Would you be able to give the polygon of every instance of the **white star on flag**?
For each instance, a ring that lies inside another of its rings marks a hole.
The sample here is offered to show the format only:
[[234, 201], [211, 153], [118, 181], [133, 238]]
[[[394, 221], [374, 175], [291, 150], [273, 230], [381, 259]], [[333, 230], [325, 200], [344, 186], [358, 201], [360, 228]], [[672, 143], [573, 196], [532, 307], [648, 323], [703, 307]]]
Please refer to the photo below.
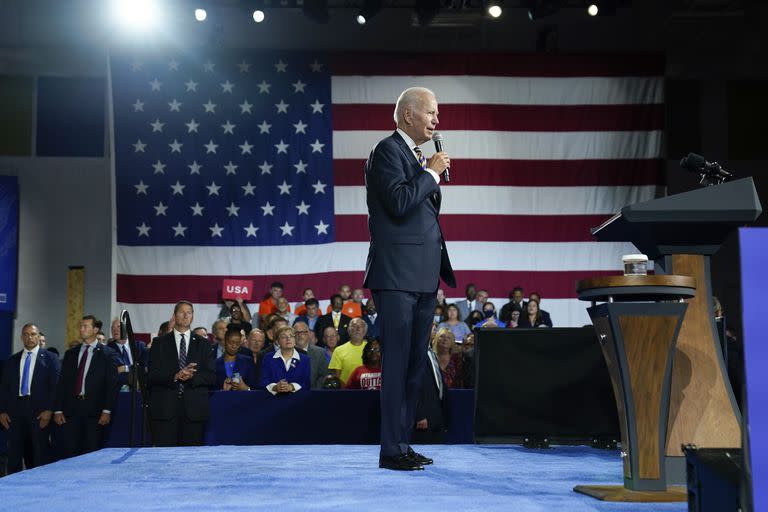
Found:
[[160, 122], [159, 118], [155, 118], [157, 119], [153, 122], [148, 124], [153, 128], [152, 132], [161, 132], [162, 134], [164, 123]]
[[327, 230], [330, 225], [326, 224], [321, 220], [319, 224], [313, 226], [317, 229], [317, 233], [318, 235], [323, 234], [328, 234]]
[[204, 188], [208, 188], [209, 196], [214, 195], [220, 196], [219, 195], [219, 189], [221, 189], [221, 186], [217, 186], [213, 180], [210, 185], [209, 185]]
[[204, 72], [213, 72], [215, 65], [214, 63], [209, 60], [203, 65]]
[[237, 165], [233, 164], [234, 163], [230, 160], [227, 165], [223, 166], [226, 170], [226, 175], [230, 175], [230, 174], [234, 175], [236, 174], [236, 170], [238, 167]]
[[268, 215], [273, 216], [273, 211], [275, 207], [275, 206], [271, 205], [269, 201], [268, 201], [265, 206], [263, 206], [259, 207], [263, 210], [263, 216], [267, 216]]
[[280, 195], [290, 195], [290, 190], [292, 187], [292, 185], [286, 184], [288, 183], [284, 180], [282, 184], [277, 186], [280, 191]]
[[259, 89], [259, 94], [266, 93], [268, 94], [270, 91], [271, 84], [267, 83], [264, 79], [262, 82], [258, 84], [257, 85]]
[[208, 228], [210, 229], [212, 234], [211, 235], [212, 238], [217, 236], [222, 238], [222, 234], [221, 234], [224, 229], [223, 227], [219, 227], [217, 222], [216, 224], [215, 222], [214, 226]]
[[138, 183], [138, 184], [133, 186], [137, 189], [135, 194], [139, 195], [140, 194], [147, 195], [147, 191], [149, 187], [148, 185], [144, 184], [143, 180]]
[[219, 85], [222, 87], [222, 93], [232, 93], [232, 90], [235, 85], [234, 83], [229, 82], [229, 80], [227, 80]]
[[144, 102], [143, 102], [138, 99], [137, 99], [135, 103], [133, 104], [132, 105], [134, 109], [134, 112], [142, 111], [143, 113], [144, 109]]
[[246, 232], [246, 237], [250, 237], [251, 236], [256, 237], [256, 232], [260, 229], [257, 227], [253, 226], [253, 225], [252, 221], [248, 226], [243, 228]]
[[211, 139], [208, 144], [203, 145], [206, 149], [206, 154], [213, 153], [215, 154], [218, 147], [218, 145], [214, 143], [212, 139]]
[[260, 134], [264, 134], [264, 133], [268, 134], [270, 133], [270, 129], [272, 125], [266, 122], [268, 121], [264, 120], [260, 125], [256, 125], [258, 126], [260, 130]]
[[172, 185], [171, 187], [173, 191], [173, 195], [183, 195], [183, 191], [185, 187], [185, 185], [183, 185], [177, 180], [176, 184]]
[[206, 208], [198, 203], [200, 202], [196, 202], [195, 205], [190, 207], [192, 211], [193, 216], [202, 216], [203, 214], [203, 210]]
[[277, 63], [275, 65], [276, 71], [279, 72], [286, 72], [287, 64], [282, 61], [282, 59]]
[[291, 145], [284, 143], [285, 142], [281, 139], [279, 143], [274, 145], [275, 146], [277, 150], [277, 154], [284, 153], [288, 154], [287, 153], [287, 148]]
[[180, 112], [180, 108], [182, 105], [182, 103], [178, 102], [174, 97], [173, 101], [168, 103], [170, 110], [171, 111]]
[[145, 152], [145, 148], [147, 147], [147, 144], [143, 143], [139, 138], [136, 143], [133, 144], [134, 148], [134, 152]]
[[316, 194], [321, 193], [325, 194], [325, 188], [327, 185], [322, 183], [319, 179], [315, 184], [311, 185], [314, 189], [314, 193]]
[[275, 104], [276, 109], [278, 114], [282, 113], [286, 113], [287, 115], [287, 110], [289, 106], [289, 104], [285, 103], [282, 98], [279, 104]]
[[298, 163], [293, 165], [296, 169], [297, 174], [304, 173], [306, 173], [306, 168], [309, 166], [300, 159]]
[[243, 144], [237, 146], [241, 149], [241, 155], [248, 153], [248, 154], [252, 154], [252, 153], [251, 149], [255, 146], [249, 144], [247, 140], [245, 140]]
[[149, 232], [152, 228], [148, 226], [143, 222], [140, 226], [136, 226], [136, 227], [139, 232], [138, 236], [149, 236]]
[[243, 103], [239, 104], [239, 106], [241, 110], [241, 115], [246, 113], [251, 114], [251, 110], [254, 104], [250, 104], [246, 98]]
[[171, 226], [174, 231], [174, 237], [180, 236], [183, 237], [185, 236], [185, 232], [188, 228], [182, 225], [180, 221], [176, 226]]
[[291, 84], [294, 88], [294, 93], [304, 92], [304, 90], [307, 84], [302, 82], [300, 79], [298, 81], [292, 84]]
[[238, 212], [240, 208], [240, 207], [236, 206], [234, 202], [231, 202], [230, 207], [229, 205], [226, 209], [227, 211], [229, 216], [238, 216]]
[[186, 125], [188, 129], [188, 133], [192, 133], [193, 132], [198, 133], [198, 128], [200, 125], [200, 123], [198, 123], [193, 119], [189, 122], [184, 124]]
[[267, 174], [271, 174], [271, 170], [273, 166], [273, 165], [269, 164], [266, 160], [258, 167], [261, 169], [261, 173], [262, 175]]
[[136, 72], [141, 70], [143, 65], [143, 63], [138, 61], [134, 61], [131, 65], [130, 68], [132, 72]]
[[168, 210], [168, 206], [164, 205], [162, 201], [160, 201], [157, 206], [153, 206], [156, 212], [156, 216], [161, 216], [159, 215], [167, 216], [166, 213], [167, 208]]
[[160, 91], [162, 84], [162, 82], [158, 81], [156, 77], [153, 81], [149, 82], [149, 84], [151, 87], [151, 91]]
[[326, 145], [324, 144], [319, 142], [319, 139], [316, 139], [316, 141], [310, 145], [312, 148], [312, 153], [322, 153], [322, 148]]
[[292, 236], [292, 232], [295, 228], [292, 226], [286, 221], [284, 225], [279, 227], [280, 228], [282, 232], [282, 236]]
[[197, 87], [200, 83], [193, 81], [191, 78], [189, 81], [185, 82], [186, 90], [186, 92], [197, 92]]
[[225, 133], [234, 134], [234, 131], [233, 131], [236, 126], [236, 125], [231, 123], [228, 119], [225, 124], [219, 125], [222, 127], [224, 135]]
[[172, 60], [168, 62], [168, 65], [169, 71], [178, 71], [179, 69], [179, 65], [180, 63], [174, 59], [172, 59]]
[[322, 110], [324, 106], [324, 104], [320, 103], [319, 100], [315, 99], [317, 100], [312, 104], [310, 106], [312, 109], [312, 113], [318, 113], [322, 114], [323, 112]]
[[181, 153], [181, 148], [183, 144], [178, 142], [175, 138], [172, 143], [168, 144], [171, 149], [171, 153], [172, 153], [176, 152]]
[[296, 131], [295, 133], [298, 134], [298, 133], [302, 133], [306, 134], [306, 128], [309, 126], [301, 121], [303, 120], [299, 120], [299, 122], [293, 125]]
[[202, 167], [202, 165], [198, 164], [195, 159], [192, 164], [188, 165], [188, 166], [190, 170], [190, 175], [195, 174], [200, 174], [200, 170]]
[[248, 73], [250, 69], [251, 64], [246, 62], [244, 59], [239, 65], [238, 63], [239, 69], [240, 73]]
[[316, 58], [312, 64], [310, 64], [310, 65], [312, 72], [321, 72], [322, 68], [322, 65]]
[[298, 215], [306, 214], [307, 216], [309, 211], [310, 205], [306, 204], [302, 199], [302, 202], [298, 205], [296, 207], [298, 210]]
[[207, 103], [203, 104], [203, 106], [205, 109], [205, 113], [214, 113], [215, 115], [215, 109], [217, 105], [218, 104], [211, 103], [213, 102], [209, 99]]
[[164, 174], [164, 170], [166, 166], [167, 165], [163, 164], [159, 159], [157, 162], [153, 164], [154, 174]]
[[254, 192], [255, 186], [250, 184], [250, 180], [245, 186], [241, 186], [241, 187], [244, 191], [244, 196], [250, 195], [255, 196]]

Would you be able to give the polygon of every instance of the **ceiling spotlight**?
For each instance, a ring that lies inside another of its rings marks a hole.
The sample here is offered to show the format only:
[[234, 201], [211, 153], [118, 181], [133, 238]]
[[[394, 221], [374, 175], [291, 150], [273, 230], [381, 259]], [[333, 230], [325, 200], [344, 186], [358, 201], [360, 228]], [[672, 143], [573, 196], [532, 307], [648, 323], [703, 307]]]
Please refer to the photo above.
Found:
[[363, 25], [366, 24], [366, 20], [367, 21], [365, 16], [361, 14], [359, 14], [356, 16], [356, 20], [359, 25]]
[[113, 0], [113, 15], [118, 23], [134, 30], [148, 30], [158, 23], [158, 19], [160, 14], [156, 0]]
[[253, 18], [254, 22], [259, 23], [263, 22], [265, 18], [265, 12], [259, 9], [255, 9], [253, 13]]
[[497, 4], [490, 4], [487, 10], [488, 13], [491, 17], [496, 18], [500, 17], [502, 13], [502, 8]]
[[369, 21], [375, 16], [379, 13], [383, 6], [383, 0], [363, 0], [362, 9], [358, 13], [356, 17], [358, 24], [363, 25]]
[[594, 0], [589, 3], [587, 10], [588, 14], [593, 17], [596, 16], [611, 16], [616, 15], [617, 11], [617, 0]]
[[201, 8], [197, 8], [194, 12], [195, 18], [197, 21], [201, 22], [206, 20], [207, 16], [207, 12], [205, 9]]

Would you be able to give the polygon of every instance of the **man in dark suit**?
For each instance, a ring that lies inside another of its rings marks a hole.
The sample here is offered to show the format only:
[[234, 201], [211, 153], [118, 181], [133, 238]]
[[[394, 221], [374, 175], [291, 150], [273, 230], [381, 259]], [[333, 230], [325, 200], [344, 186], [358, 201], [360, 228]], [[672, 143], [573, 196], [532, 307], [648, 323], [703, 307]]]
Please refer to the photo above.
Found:
[[150, 414], [154, 446], [193, 446], [202, 444], [205, 427], [209, 416], [208, 390], [216, 384], [215, 353], [211, 349], [208, 340], [192, 333], [190, 329], [194, 316], [193, 305], [185, 300], [175, 304], [172, 331], [155, 339], [150, 352], [149, 376], [150, 396]]
[[49, 425], [52, 418], [56, 386], [60, 371], [60, 364], [57, 357], [40, 346], [38, 328], [35, 324], [29, 323], [22, 327], [22, 341], [24, 349], [10, 357], [5, 363], [0, 384], [0, 425], [8, 431], [7, 440], [8, 457], [6, 473], [11, 474], [22, 470], [22, 462], [27, 469], [50, 462]]
[[80, 325], [80, 334], [82, 342], [66, 351], [63, 360], [61, 373], [56, 396], [54, 421], [61, 429], [59, 439], [63, 445], [59, 453], [64, 457], [70, 457], [98, 450], [103, 446], [104, 428], [109, 425], [117, 396], [117, 371], [114, 351], [97, 341], [101, 323], [92, 315], [87, 315], [82, 318]]
[[404, 90], [398, 99], [395, 111], [397, 130], [378, 144], [371, 153], [365, 167], [370, 243], [364, 286], [371, 289], [380, 318], [380, 338], [382, 350], [381, 433], [380, 467], [401, 470], [416, 470], [433, 461], [411, 450], [409, 443], [413, 428], [415, 408], [421, 387], [438, 286], [440, 277], [451, 287], [455, 287], [455, 280], [438, 220], [441, 198], [439, 177], [451, 163], [445, 152], [438, 152], [427, 161], [420, 146], [430, 140], [439, 120], [435, 94], [423, 87]]
[[[116, 318], [112, 320], [111, 331], [112, 337], [106, 345], [115, 352], [115, 363], [117, 367], [118, 377], [118, 389], [123, 390], [127, 390], [135, 385], [129, 378], [134, 361], [134, 355], [131, 351], [130, 346], [127, 339], [120, 339], [120, 320]], [[136, 339], [136, 359], [139, 364], [139, 371], [145, 372], [148, 361], [148, 350], [145, 343]]]
[[297, 322], [293, 325], [296, 338], [296, 349], [301, 352], [305, 353], [309, 356], [311, 364], [311, 375], [310, 377], [312, 389], [320, 389], [328, 372], [328, 361], [325, 350], [315, 345], [310, 344], [310, 335], [311, 333], [307, 324], [303, 322]]
[[331, 312], [320, 317], [316, 323], [314, 329], [315, 334], [318, 341], [318, 345], [324, 346], [323, 339], [323, 335], [325, 328], [331, 326], [335, 328], [340, 338], [339, 345], [349, 341], [349, 334], [346, 330], [352, 318], [342, 313], [344, 304], [342, 296], [338, 294], [334, 294], [331, 298]]
[[424, 379], [420, 396], [416, 408], [416, 425], [414, 435], [414, 441], [420, 444], [435, 443], [443, 443], [444, 434], [447, 429], [447, 388], [435, 354], [432, 350], [428, 349], [428, 360], [425, 366]]

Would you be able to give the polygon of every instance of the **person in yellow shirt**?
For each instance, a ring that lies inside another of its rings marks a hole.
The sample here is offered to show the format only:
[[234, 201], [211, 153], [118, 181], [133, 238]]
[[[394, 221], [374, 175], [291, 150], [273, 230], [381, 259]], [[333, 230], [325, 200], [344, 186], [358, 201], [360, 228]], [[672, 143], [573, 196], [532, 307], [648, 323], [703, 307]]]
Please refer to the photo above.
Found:
[[334, 351], [328, 367], [329, 371], [340, 379], [344, 385], [353, 371], [362, 364], [362, 354], [367, 342], [365, 338], [367, 331], [367, 324], [360, 318], [354, 318], [349, 322], [348, 331], [350, 338], [348, 342], [338, 346]]

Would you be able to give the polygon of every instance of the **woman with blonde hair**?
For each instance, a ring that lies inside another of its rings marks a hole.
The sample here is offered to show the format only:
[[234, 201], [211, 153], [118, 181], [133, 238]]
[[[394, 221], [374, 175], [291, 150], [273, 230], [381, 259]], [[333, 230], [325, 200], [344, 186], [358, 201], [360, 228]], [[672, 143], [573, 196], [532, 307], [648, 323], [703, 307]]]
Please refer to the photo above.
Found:
[[462, 351], [455, 351], [455, 337], [452, 331], [446, 328], [441, 328], [436, 332], [431, 341], [431, 349], [435, 355], [445, 383], [448, 388], [461, 388], [465, 387], [465, 375]]

